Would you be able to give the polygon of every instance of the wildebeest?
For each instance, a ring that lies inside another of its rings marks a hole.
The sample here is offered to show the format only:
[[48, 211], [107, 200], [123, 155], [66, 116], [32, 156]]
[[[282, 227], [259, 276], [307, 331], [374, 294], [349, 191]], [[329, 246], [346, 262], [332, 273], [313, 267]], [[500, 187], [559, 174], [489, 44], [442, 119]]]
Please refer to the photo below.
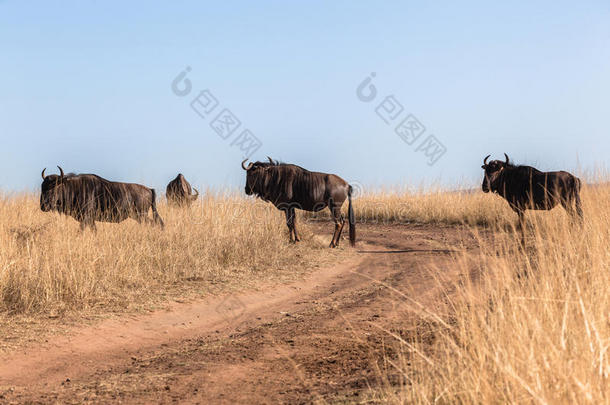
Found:
[[[191, 189], [191, 186], [186, 180], [184, 176], [180, 173], [177, 177], [168, 184], [166, 190], [166, 195], [167, 199], [170, 204], [179, 205], [189, 206], [199, 197], [199, 192], [195, 189]], [[193, 190], [195, 191], [195, 194], [191, 194]]]
[[511, 163], [509, 157], [505, 153], [505, 161], [495, 160], [488, 163], [489, 155], [485, 159], [482, 167], [485, 171], [482, 189], [485, 193], [494, 192], [506, 199], [510, 206], [519, 215], [519, 228], [524, 232], [525, 219], [524, 214], [526, 210], [550, 210], [561, 204], [571, 216], [581, 222], [583, 218], [582, 204], [580, 196], [581, 184], [580, 179], [565, 171], [551, 172], [542, 172], [530, 166], [518, 166]]
[[348, 215], [350, 244], [355, 247], [356, 239], [356, 231], [354, 214], [352, 206], [352, 187], [337, 175], [309, 171], [301, 167], [291, 164], [280, 163], [269, 158], [269, 162], [251, 162], [247, 167], [243, 165], [247, 159], [242, 162], [242, 167], [247, 173], [245, 191], [247, 195], [255, 195], [265, 201], [270, 202], [285, 213], [291, 241], [298, 242], [300, 238], [297, 230], [295, 209], [317, 212], [329, 206], [335, 226], [333, 237], [330, 244], [330, 248], [338, 246], [345, 220], [341, 212], [341, 208], [345, 200], [349, 200]]
[[[75, 174], [71, 173], [64, 175], [63, 169], [58, 166], [61, 175], [51, 175], [45, 176], [46, 169], [41, 172], [43, 180], [40, 205], [43, 212], [55, 211], [72, 217], [80, 222], [81, 231], [87, 226], [96, 231], [95, 221], [120, 223], [129, 217], [141, 223], [155, 223], [163, 227], [164, 223], [158, 213], [156, 205], [156, 191], [139, 184], [112, 182], [93, 174]], [[148, 217], [148, 210], [152, 208], [153, 218]]]

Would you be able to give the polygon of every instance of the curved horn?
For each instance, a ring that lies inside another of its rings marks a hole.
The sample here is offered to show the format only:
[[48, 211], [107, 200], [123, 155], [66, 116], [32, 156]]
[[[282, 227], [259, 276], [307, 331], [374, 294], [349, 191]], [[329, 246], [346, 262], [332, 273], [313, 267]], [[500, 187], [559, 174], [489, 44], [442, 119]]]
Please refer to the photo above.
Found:
[[267, 157], [268, 159], [271, 164], [275, 164], [274, 163], [273, 159], [268, 156]]
[[505, 153], [504, 153], [506, 160], [505, 162], [507, 166], [509, 163], [509, 158], [507, 154]]
[[485, 157], [484, 161], [484, 165], [487, 165], [487, 162], [489, 158], [491, 155], [487, 155], [489, 156]]
[[199, 196], [199, 193], [197, 189], [193, 188], [193, 189], [195, 193], [195, 194], [192, 195], [196, 197]]
[[245, 167], [244, 164], [248, 159], [246, 159], [242, 161], [241, 165], [244, 170], [248, 171], [253, 165], [253, 164], [251, 161], [248, 166], [249, 167]]
[[64, 173], [63, 169], [59, 166], [57, 166], [60, 172], [61, 179], [63, 180], [64, 178]]
[[44, 181], [45, 178], [45, 173], [46, 169], [47, 168], [43, 169], [42, 173], [41, 174]]

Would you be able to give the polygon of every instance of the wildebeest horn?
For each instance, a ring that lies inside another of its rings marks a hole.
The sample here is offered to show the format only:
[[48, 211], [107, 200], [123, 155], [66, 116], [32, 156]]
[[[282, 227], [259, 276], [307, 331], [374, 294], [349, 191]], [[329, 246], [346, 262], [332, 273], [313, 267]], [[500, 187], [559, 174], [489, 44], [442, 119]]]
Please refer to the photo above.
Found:
[[504, 154], [506, 159], [505, 163], [508, 165], [509, 163], [509, 158], [507, 154], [505, 152]]
[[274, 163], [273, 159], [268, 156], [267, 157], [269, 161], [269, 162], [273, 164]]
[[60, 172], [61, 179], [63, 180], [64, 178], [64, 173], [63, 169], [59, 166], [57, 166]]
[[487, 155], [489, 156], [485, 157], [484, 161], [484, 165], [487, 165], [487, 162], [489, 158], [491, 155]]
[[244, 164], [248, 159], [246, 159], [242, 161], [241, 165], [244, 170], [248, 171], [253, 165], [253, 164], [251, 161], [248, 166], [249, 167], [245, 167]]
[[47, 168], [43, 169], [42, 173], [41, 174], [44, 181], [45, 178], [45, 173], [46, 169]]

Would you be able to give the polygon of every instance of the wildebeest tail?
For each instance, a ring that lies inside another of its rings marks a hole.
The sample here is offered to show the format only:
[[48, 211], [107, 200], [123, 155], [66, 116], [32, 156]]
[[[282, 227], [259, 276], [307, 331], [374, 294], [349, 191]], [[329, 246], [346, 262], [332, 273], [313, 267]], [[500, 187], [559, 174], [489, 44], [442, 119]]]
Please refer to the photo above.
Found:
[[152, 202], [151, 206], [153, 213], [153, 220], [163, 228], [164, 227], [164, 223], [157, 210], [156, 201], [156, 191], [155, 189], [151, 189], [152, 197]]
[[348, 211], [349, 233], [350, 244], [353, 248], [356, 244], [356, 223], [352, 203], [352, 193], [353, 189], [351, 184], [348, 189]]

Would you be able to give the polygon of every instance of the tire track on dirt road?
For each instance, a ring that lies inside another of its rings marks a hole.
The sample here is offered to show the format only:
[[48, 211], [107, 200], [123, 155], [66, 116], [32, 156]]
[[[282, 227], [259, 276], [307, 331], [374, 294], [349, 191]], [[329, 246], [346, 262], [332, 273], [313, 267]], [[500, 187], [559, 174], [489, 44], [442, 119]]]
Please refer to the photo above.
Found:
[[[385, 331], [400, 327], [409, 315], [396, 294], [386, 284], [412, 295], [421, 303], [433, 311], [439, 306], [442, 288], [430, 269], [435, 269], [450, 281], [455, 275], [450, 263], [451, 246], [476, 247], [468, 232], [451, 227], [407, 225], [361, 225], [358, 252], [342, 263], [313, 272], [302, 281], [224, 297], [217, 297], [191, 304], [174, 304], [170, 310], [147, 315], [107, 321], [65, 337], [59, 337], [51, 344], [3, 356], [0, 366], [0, 384], [3, 401], [53, 403], [121, 402], [128, 403], [304, 403], [333, 400], [354, 400], [379, 383], [372, 361], [388, 354], [384, 342], [390, 338]], [[230, 319], [218, 311], [219, 305], [237, 305], [235, 316]], [[315, 230], [326, 235], [326, 226], [313, 224]]]

